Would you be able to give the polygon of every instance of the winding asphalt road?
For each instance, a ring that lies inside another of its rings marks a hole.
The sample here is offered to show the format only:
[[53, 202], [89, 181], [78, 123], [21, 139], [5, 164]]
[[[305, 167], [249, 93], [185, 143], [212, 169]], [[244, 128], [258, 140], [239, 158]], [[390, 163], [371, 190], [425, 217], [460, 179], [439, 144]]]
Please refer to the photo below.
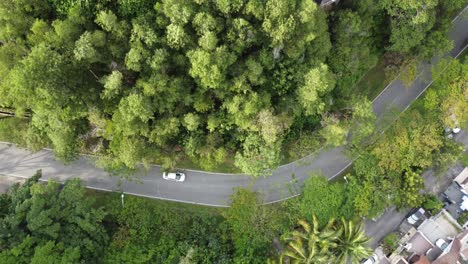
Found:
[[[310, 172], [319, 171], [332, 180], [352, 163], [343, 153], [343, 147], [320, 151], [317, 155], [311, 155], [289, 164], [282, 165], [274, 171], [272, 176], [253, 180], [246, 175], [234, 174], [214, 173], [191, 170], [183, 170], [187, 175], [186, 181], [182, 183], [171, 182], [162, 180], [160, 166], [152, 166], [147, 172], [138, 174], [135, 181], [120, 180], [116, 177], [111, 177], [104, 171], [95, 167], [92, 157], [82, 156], [76, 161], [69, 165], [65, 165], [55, 160], [50, 150], [44, 150], [34, 153], [14, 146], [7, 143], [0, 143], [0, 175], [11, 176], [25, 178], [34, 174], [36, 170], [43, 169], [43, 181], [51, 178], [62, 181], [75, 177], [81, 178], [85, 185], [90, 188], [111, 191], [123, 191], [130, 194], [167, 200], [221, 207], [229, 205], [229, 198], [236, 187], [250, 187], [262, 193], [266, 203], [272, 203], [298, 195], [300, 191], [300, 186], [308, 176]], [[373, 108], [379, 120], [383, 120], [389, 124], [385, 116], [389, 112], [401, 112], [407, 109], [412, 102], [421, 95], [432, 82], [430, 74], [431, 65], [436, 62], [435, 58], [431, 63], [420, 64], [418, 76], [410, 88], [405, 88], [401, 82], [397, 80], [389, 84], [373, 102]], [[453, 28], [450, 36], [454, 41], [454, 48], [448, 55], [454, 57], [458, 56], [466, 47], [468, 43], [468, 20], [466, 16], [460, 15], [453, 22]]]

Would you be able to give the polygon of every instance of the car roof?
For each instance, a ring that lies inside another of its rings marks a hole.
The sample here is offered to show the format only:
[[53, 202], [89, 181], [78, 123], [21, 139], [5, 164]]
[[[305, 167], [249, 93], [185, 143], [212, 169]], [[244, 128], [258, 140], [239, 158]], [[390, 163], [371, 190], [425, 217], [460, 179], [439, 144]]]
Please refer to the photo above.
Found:
[[176, 177], [176, 173], [168, 173], [167, 176], [168, 178], [175, 179]]

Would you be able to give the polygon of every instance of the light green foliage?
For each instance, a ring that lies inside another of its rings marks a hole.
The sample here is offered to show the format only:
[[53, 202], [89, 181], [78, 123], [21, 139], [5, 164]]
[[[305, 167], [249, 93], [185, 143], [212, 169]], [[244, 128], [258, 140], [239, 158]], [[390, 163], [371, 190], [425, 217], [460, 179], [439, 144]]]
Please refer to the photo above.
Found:
[[468, 154], [464, 153], [461, 158], [461, 160], [462, 164], [466, 167], [468, 167]]
[[422, 116], [416, 111], [412, 111], [405, 119], [397, 121], [394, 127], [388, 132], [386, 136], [379, 140], [372, 152], [380, 159], [379, 166], [384, 170], [399, 171], [410, 170], [415, 167], [422, 168], [428, 168], [432, 163], [432, 154], [442, 146], [443, 142], [440, 133], [440, 129], [435, 122], [425, 122]]
[[289, 156], [292, 160], [296, 160], [306, 156], [310, 154], [314, 154], [316, 152], [321, 148], [322, 144], [321, 140], [322, 140], [321, 136], [317, 134], [319, 133], [303, 132], [299, 137], [297, 141], [291, 143], [291, 147], [289, 151]]
[[106, 38], [104, 33], [100, 31], [96, 31], [91, 33], [86, 30], [76, 42], [76, 45], [74, 51], [75, 59], [78, 61], [85, 60], [90, 63], [94, 63], [100, 61], [101, 53], [95, 48], [102, 48], [106, 43]]
[[347, 135], [348, 135], [349, 129], [348, 125], [343, 121], [338, 120], [336, 117], [330, 115], [323, 118], [322, 125], [323, 127], [319, 134], [325, 139], [326, 144], [333, 147], [337, 147], [345, 144]]
[[2, 26], [0, 28], [0, 39], [6, 42], [11, 41], [20, 40], [29, 29], [34, 22], [34, 17], [47, 18], [47, 15], [50, 11], [50, 7], [46, 1], [42, 0], [31, 0], [33, 1], [23, 0], [18, 1], [12, 0], [6, 0], [0, 2], [0, 22]]
[[463, 67], [458, 62], [446, 61], [438, 65], [434, 70], [434, 74], [440, 75], [442, 69], [447, 69], [433, 84], [418, 107], [424, 110], [412, 109], [404, 114], [377, 142], [369, 151], [365, 151], [354, 163], [354, 169], [360, 188], [354, 203], [357, 214], [374, 216], [389, 204], [399, 207], [412, 207], [419, 206], [424, 200], [419, 191], [424, 187], [421, 172], [430, 167], [442, 169], [459, 158], [462, 149], [451, 140], [445, 139], [443, 132], [447, 122], [453, 118], [443, 120], [448, 116], [442, 105], [451, 93], [446, 91], [448, 87], [452, 88], [454, 93], [463, 96]]
[[458, 219], [457, 220], [458, 223], [463, 226], [468, 220], [468, 213], [467, 211], [463, 211], [460, 215]]
[[270, 110], [262, 110], [258, 115], [258, 121], [261, 133], [263, 138], [267, 144], [272, 144], [277, 141], [283, 131], [287, 129], [290, 124], [290, 120], [289, 120], [284, 116], [274, 116]]
[[104, 90], [101, 96], [106, 99], [110, 99], [116, 96], [120, 93], [122, 86], [122, 81], [123, 75], [121, 72], [117, 71], [113, 71], [110, 75], [106, 76], [102, 81], [104, 85]]
[[200, 124], [200, 117], [194, 114], [190, 113], [188, 114], [186, 114], [184, 118], [184, 122], [187, 129], [187, 130], [192, 131], [196, 130]]
[[413, 60], [411, 60], [405, 65], [401, 74], [400, 78], [403, 84], [406, 88], [410, 87], [413, 82], [415, 79], [418, 72], [417, 67], [417, 61]]
[[13, 143], [23, 147], [27, 147], [27, 138], [26, 134], [28, 129], [29, 122], [25, 119], [14, 117], [6, 117], [8, 118], [2, 117], [4, 118], [0, 118], [0, 141]]
[[190, 70], [190, 75], [195, 78], [199, 79], [201, 87], [212, 88], [219, 88], [220, 85], [225, 85], [225, 78], [227, 67], [231, 65], [235, 60], [235, 56], [227, 50], [225, 46], [219, 47], [213, 52], [207, 52], [201, 49], [189, 52], [188, 56], [190, 60], [192, 66]]
[[354, 186], [337, 183], [330, 184], [326, 178], [320, 175], [313, 175], [308, 179], [306, 180], [303, 188], [301, 201], [300, 202], [301, 213], [307, 220], [311, 221], [314, 215], [315, 215], [320, 223], [326, 223], [331, 219], [344, 217], [348, 219], [352, 218], [354, 214], [352, 207], [352, 205], [354, 198]]
[[304, 83], [298, 88], [297, 92], [298, 100], [305, 109], [305, 114], [309, 115], [325, 113], [327, 105], [322, 97], [327, 95], [335, 86], [335, 80], [333, 74], [329, 72], [328, 67], [324, 64], [322, 64], [318, 67], [310, 70], [304, 77]]
[[419, 171], [413, 172], [415, 171], [406, 171], [403, 175], [401, 190], [398, 196], [394, 198], [394, 202], [397, 206], [404, 207], [416, 207], [422, 204], [423, 199], [419, 191], [424, 188], [424, 181], [421, 176]]
[[187, 41], [188, 36], [185, 32], [183, 27], [179, 25], [171, 24], [167, 27], [167, 40], [168, 44], [171, 48], [178, 49], [183, 48]]
[[378, 159], [373, 155], [369, 153], [362, 153], [354, 163], [354, 170], [356, 179], [355, 183], [358, 191], [354, 200], [354, 208], [357, 214], [357, 215], [374, 217], [383, 211], [391, 203], [389, 194], [394, 192], [395, 186], [399, 186], [401, 180], [389, 178], [394, 175], [383, 176], [384, 174], [378, 165]]
[[11, 99], [17, 109], [34, 108], [34, 113], [31, 124], [39, 130], [46, 134], [53, 144], [56, 155], [65, 160], [70, 160], [75, 155], [76, 137], [80, 132], [85, 110], [82, 101], [92, 95], [83, 96], [81, 100], [74, 100], [72, 96], [79, 89], [80, 80], [72, 74], [80, 71], [72, 66], [68, 65], [64, 57], [44, 45], [40, 45], [35, 47], [29, 55], [21, 61], [21, 63], [10, 72], [8, 79], [9, 86], [6, 97], [15, 96]]
[[436, 115], [436, 118], [440, 119], [445, 127], [449, 127], [464, 126], [468, 120], [468, 111], [466, 111], [468, 104], [468, 87], [466, 84], [468, 81], [468, 63], [463, 64], [456, 60], [450, 59], [448, 60], [443, 60], [436, 65], [433, 70], [433, 75], [438, 77], [433, 84], [433, 89], [424, 99], [425, 108]]
[[299, 263], [324, 263], [328, 263], [334, 260], [334, 258], [332, 250], [337, 246], [336, 242], [340, 234], [340, 231], [333, 228], [334, 219], [331, 219], [323, 228], [323, 223], [318, 222], [317, 218], [314, 215], [310, 223], [304, 220], [299, 220], [298, 223], [301, 229], [300, 231], [294, 230], [283, 239], [288, 243], [286, 248], [280, 256], [280, 263], [284, 258], [288, 258]]
[[350, 129], [352, 138], [351, 139], [351, 143], [356, 144], [362, 143], [375, 131], [376, 125], [376, 117], [372, 106], [372, 102], [365, 98], [357, 98], [354, 102], [351, 122]]

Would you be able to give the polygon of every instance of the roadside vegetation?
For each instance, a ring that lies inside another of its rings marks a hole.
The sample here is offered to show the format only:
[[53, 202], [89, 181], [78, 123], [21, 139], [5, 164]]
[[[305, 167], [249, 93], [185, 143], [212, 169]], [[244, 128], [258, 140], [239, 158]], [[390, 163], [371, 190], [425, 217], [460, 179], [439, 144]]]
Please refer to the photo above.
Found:
[[382, 87], [361, 90], [356, 84], [368, 70], [375, 66], [384, 53], [386, 68], [397, 70], [420, 58], [427, 58], [448, 50], [452, 47], [446, 36], [453, 14], [463, 6], [463, 0], [402, 3], [398, 1], [345, 1], [328, 15], [311, 0], [301, 1], [280, 0], [227, 2], [158, 0], [130, 1], [126, 0], [106, 1], [5, 0], [0, 2], [0, 105], [14, 109], [20, 117], [25, 111], [32, 113], [32, 118], [20, 132], [25, 134], [23, 146], [36, 147], [50, 145], [59, 159], [70, 162], [81, 151], [98, 154], [104, 157], [98, 164], [112, 172], [132, 171], [140, 162], [162, 164], [167, 168], [187, 166], [211, 170], [240, 171], [255, 176], [266, 175], [282, 162], [307, 155], [326, 145], [336, 146], [346, 143], [346, 136], [351, 129], [356, 137], [366, 137], [371, 113], [369, 99]]
[[[319, 223], [316, 217], [305, 217], [301, 214], [289, 214], [288, 204], [280, 204], [272, 206], [261, 206], [261, 196], [246, 189], [238, 189], [233, 195], [231, 208], [224, 209], [180, 204], [125, 195], [123, 202], [119, 193], [87, 191], [77, 178], [69, 181], [62, 186], [53, 180], [46, 183], [37, 182], [41, 176], [39, 171], [35, 176], [29, 179], [23, 184], [13, 186], [7, 193], [0, 196], [0, 262], [5, 264], [34, 263], [262, 263], [301, 258], [340, 261], [359, 259], [368, 255], [370, 250], [366, 247], [367, 238], [363, 234], [362, 227], [352, 221], [331, 219], [324, 223]], [[277, 241], [276, 246], [288, 248], [280, 253], [273, 246], [273, 240]], [[320, 251], [316, 251], [313, 247], [321, 247]]]
[[[427, 208], [437, 210], [441, 205], [432, 195], [422, 195], [423, 180], [419, 173], [430, 167], [442, 168], [461, 157], [461, 147], [445, 135], [445, 127], [454, 125], [448, 116], [458, 112], [457, 121], [466, 123], [465, 111], [455, 112], [460, 107], [466, 107], [467, 102], [463, 100], [454, 100], [466, 94], [467, 65], [452, 59], [442, 61], [433, 71], [437, 72], [442, 66], [447, 69], [432, 85], [425, 96], [400, 117], [398, 121], [371, 146], [355, 145], [350, 151], [361, 155], [356, 161], [345, 182], [340, 181], [330, 182], [318, 173], [313, 174], [305, 183], [301, 196], [275, 205], [262, 206], [262, 196], [246, 189], [237, 189], [232, 196], [230, 208], [220, 209], [158, 201], [126, 195], [122, 203], [120, 193], [86, 191], [78, 179], [70, 180], [62, 187], [56, 182], [37, 183], [40, 173], [21, 185], [17, 185], [0, 198], [0, 263], [43, 263], [47, 262], [98, 263], [265, 263], [290, 263], [295, 260], [300, 264], [309, 260], [342, 263], [367, 257], [370, 253], [361, 225], [361, 217], [377, 215], [387, 206], [408, 207], [423, 205]], [[384, 240], [389, 250], [394, 246], [394, 238], [390, 236]], [[384, 146], [393, 156], [378, 150]], [[442, 107], [447, 102], [452, 102], [451, 107]]]

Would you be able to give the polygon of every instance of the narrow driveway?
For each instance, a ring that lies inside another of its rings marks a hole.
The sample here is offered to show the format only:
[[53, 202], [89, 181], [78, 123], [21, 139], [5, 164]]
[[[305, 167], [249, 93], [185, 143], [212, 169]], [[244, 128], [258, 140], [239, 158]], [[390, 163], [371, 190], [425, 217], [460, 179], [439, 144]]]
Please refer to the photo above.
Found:
[[[162, 180], [160, 166], [152, 166], [149, 171], [136, 175], [138, 179], [133, 182], [123, 181], [119, 185], [119, 178], [109, 177], [107, 173], [95, 167], [92, 158], [82, 156], [75, 162], [66, 166], [56, 161], [50, 151], [45, 150], [34, 153], [6, 144], [0, 144], [0, 174], [19, 177], [30, 177], [38, 169], [42, 169], [45, 180], [52, 178], [62, 181], [75, 177], [81, 178], [86, 186], [97, 189], [106, 190], [122, 190], [127, 193], [154, 198], [215, 206], [228, 206], [230, 196], [234, 188], [250, 186], [264, 195], [264, 200], [268, 203], [279, 201], [299, 194], [300, 186], [309, 175], [310, 171], [320, 171], [331, 180], [352, 163], [343, 153], [343, 147], [320, 151], [317, 155], [311, 155], [289, 164], [283, 165], [276, 169], [270, 177], [257, 179], [252, 181], [250, 177], [244, 175], [203, 172], [204, 171], [185, 170], [188, 179], [183, 183], [170, 182]], [[373, 102], [373, 108], [377, 116], [382, 120], [385, 113], [396, 110], [401, 111], [405, 110], [431, 83], [430, 70], [431, 64], [422, 64], [418, 77], [410, 88], [405, 88], [399, 80], [395, 81], [386, 87], [383, 91]], [[453, 29], [449, 36], [454, 40], [455, 47], [448, 55], [454, 57], [461, 53], [467, 45], [468, 39], [468, 19], [462, 15], [453, 20]]]

